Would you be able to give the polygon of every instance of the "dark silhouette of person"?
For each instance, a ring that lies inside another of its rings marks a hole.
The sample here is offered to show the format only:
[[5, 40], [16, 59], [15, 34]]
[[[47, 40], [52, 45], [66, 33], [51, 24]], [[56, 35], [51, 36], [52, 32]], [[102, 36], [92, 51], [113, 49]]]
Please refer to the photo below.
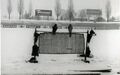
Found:
[[90, 57], [90, 53], [91, 53], [89, 46], [86, 46], [86, 50], [85, 54], [80, 55], [81, 57], [85, 57], [86, 54], [86, 57]]
[[32, 48], [32, 51], [31, 56], [34, 56], [32, 57], [27, 61], [26, 62], [34, 63], [38, 63], [37, 58], [36, 60], [36, 56], [39, 56], [39, 48], [35, 43]]
[[70, 38], [72, 34], [72, 32], [73, 26], [71, 24], [68, 26], [69, 36]]
[[52, 33], [55, 35], [58, 28], [56, 23], [52, 28]]
[[38, 34], [36, 29], [35, 27], [34, 38], [34, 43], [35, 45], [40, 34]]
[[36, 60], [36, 56], [39, 56], [39, 48], [35, 43], [32, 48], [32, 54], [30, 55], [34, 56], [29, 60], [29, 62], [34, 63], [38, 63], [37, 58]]
[[96, 34], [93, 30], [90, 30], [90, 34], [88, 30], [87, 32], [87, 43], [90, 43], [91, 39], [93, 35], [97, 35]]
[[32, 48], [32, 56], [37, 57], [35, 56], [39, 56], [39, 48], [35, 43]]
[[87, 46], [86, 49], [86, 56], [89, 57], [91, 52], [89, 46]]
[[86, 52], [86, 56], [89, 57], [91, 52], [88, 44], [89, 44], [94, 34], [95, 36], [96, 34], [91, 28], [90, 32], [90, 34], [88, 30], [87, 33], [87, 43]]
[[90, 33], [88, 30], [87, 33], [87, 43], [86, 41], [87, 45], [86, 48], [86, 53], [82, 55], [79, 55], [83, 57], [86, 55], [86, 57], [89, 57], [91, 52], [90, 49], [89, 44], [94, 34], [95, 36], [96, 34], [91, 28]]

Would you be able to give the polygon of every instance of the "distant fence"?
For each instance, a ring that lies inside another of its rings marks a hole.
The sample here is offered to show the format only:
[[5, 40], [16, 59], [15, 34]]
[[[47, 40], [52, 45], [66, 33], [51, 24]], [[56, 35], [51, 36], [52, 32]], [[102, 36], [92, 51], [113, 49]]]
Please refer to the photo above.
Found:
[[97, 23], [91, 22], [81, 22], [75, 21], [71, 22], [67, 21], [46, 21], [32, 20], [9, 20], [11, 21], [7, 20], [1, 20], [1, 27], [4, 28], [36, 28], [34, 27], [41, 28], [52, 28], [52, 26], [56, 23], [57, 24], [59, 29], [67, 29], [69, 24], [71, 23], [72, 24], [74, 29], [85, 29], [92, 28], [95, 27], [93, 28], [100, 30], [98, 29], [103, 30], [116, 29], [120, 29], [120, 22], [95, 22]]

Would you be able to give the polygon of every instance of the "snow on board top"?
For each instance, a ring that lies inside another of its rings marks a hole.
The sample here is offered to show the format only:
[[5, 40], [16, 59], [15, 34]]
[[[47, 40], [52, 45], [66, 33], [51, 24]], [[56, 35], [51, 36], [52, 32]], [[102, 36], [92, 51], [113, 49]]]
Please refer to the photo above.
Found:
[[[52, 32], [52, 29], [39, 28], [37, 28], [37, 32], [41, 33], [44, 32]], [[74, 30], [73, 28], [72, 33], [79, 33], [80, 34], [87, 33], [87, 30], [75, 29]], [[57, 29], [57, 31], [55, 32], [60, 33], [68, 33], [69, 32], [68, 29]]]

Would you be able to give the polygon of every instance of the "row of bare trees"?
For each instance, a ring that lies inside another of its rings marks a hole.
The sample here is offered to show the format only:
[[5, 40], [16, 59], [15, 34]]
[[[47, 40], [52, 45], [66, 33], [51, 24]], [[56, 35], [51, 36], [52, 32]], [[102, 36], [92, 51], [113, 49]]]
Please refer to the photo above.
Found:
[[55, 7], [55, 13], [58, 21], [58, 18], [61, 14], [61, 7], [60, 0], [56, 0]]
[[19, 19], [21, 19], [24, 11], [24, 4], [23, 0], [19, 0], [18, 5], [18, 7]]
[[[67, 14], [66, 15], [70, 21], [74, 19], [74, 15], [75, 15], [74, 9], [73, 0], [67, 0], [69, 1], [68, 4]], [[107, 22], [109, 22], [111, 18], [111, 4], [110, 0], [107, 0], [106, 7], [105, 5], [106, 14]], [[60, 0], [56, 0], [55, 12], [57, 17], [57, 21], [58, 19], [58, 18], [61, 14], [61, 9], [62, 11], [61, 7]], [[83, 13], [84, 13], [84, 12], [83, 11]]]
[[[74, 16], [74, 12], [75, 14], [73, 4], [73, 0], [69, 0], [68, 3], [68, 7], [66, 17], [67, 15], [67, 17], [70, 21], [73, 20]], [[58, 21], [59, 19], [58, 20], [59, 16], [62, 14], [61, 3], [60, 5], [60, 0], [56, 0], [55, 6], [55, 10], [56, 16]]]
[[[19, 19], [21, 19], [23, 15], [24, 11], [24, 0], [18, 0], [18, 7]], [[12, 6], [12, 4], [11, 0], [8, 0], [8, 4], [7, 8], [9, 19], [11, 18]], [[32, 4], [30, 0], [29, 6], [29, 10], [28, 13], [29, 11], [29, 16], [31, 16], [32, 12]]]
[[[66, 17], [67, 15], [67, 17], [70, 21], [74, 19], [74, 15], [75, 15], [74, 9], [73, 0], [68, 0], [68, 7]], [[60, 0], [56, 0], [55, 3], [55, 12], [57, 19], [58, 21], [59, 19], [59, 18], [61, 15], [62, 14], [62, 10]], [[24, 11], [24, 0], [18, 0], [18, 7], [19, 19], [21, 19], [23, 15]], [[106, 5], [106, 9], [105, 7], [106, 11], [106, 16], [108, 22], [111, 16], [111, 4], [109, 0], [108, 1]], [[25, 12], [24, 16], [27, 17], [25, 18], [31, 17], [32, 13], [32, 4], [31, 0], [30, 0], [28, 12]], [[8, 4], [7, 8], [9, 17], [10, 20], [11, 17], [12, 8], [12, 4], [11, 0], [8, 0]]]

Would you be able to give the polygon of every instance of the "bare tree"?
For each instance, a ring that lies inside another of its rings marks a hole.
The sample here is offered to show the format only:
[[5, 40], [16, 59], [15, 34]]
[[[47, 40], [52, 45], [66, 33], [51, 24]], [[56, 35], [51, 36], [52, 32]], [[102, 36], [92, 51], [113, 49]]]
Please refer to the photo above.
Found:
[[56, 0], [55, 7], [55, 11], [57, 18], [58, 21], [58, 18], [61, 14], [61, 7], [60, 0]]
[[84, 10], [83, 8], [80, 12], [79, 16], [81, 21], [87, 21], [87, 16], [85, 8]]
[[68, 14], [68, 17], [70, 21], [74, 19], [74, 9], [73, 4], [73, 0], [69, 0], [68, 3], [68, 12], [67, 10]]
[[28, 12], [26, 10], [23, 16], [24, 19], [29, 19], [30, 17]]
[[19, 19], [21, 19], [24, 11], [24, 4], [23, 0], [19, 0], [18, 3], [18, 7]]
[[109, 21], [111, 14], [111, 4], [110, 0], [108, 0], [106, 6], [106, 13], [107, 23]]
[[7, 9], [9, 17], [10, 20], [11, 17], [12, 7], [11, 0], [8, 0], [8, 4]]
[[32, 4], [31, 0], [30, 1], [29, 5], [29, 9], [28, 14], [29, 12], [29, 17], [31, 17], [32, 13]]

